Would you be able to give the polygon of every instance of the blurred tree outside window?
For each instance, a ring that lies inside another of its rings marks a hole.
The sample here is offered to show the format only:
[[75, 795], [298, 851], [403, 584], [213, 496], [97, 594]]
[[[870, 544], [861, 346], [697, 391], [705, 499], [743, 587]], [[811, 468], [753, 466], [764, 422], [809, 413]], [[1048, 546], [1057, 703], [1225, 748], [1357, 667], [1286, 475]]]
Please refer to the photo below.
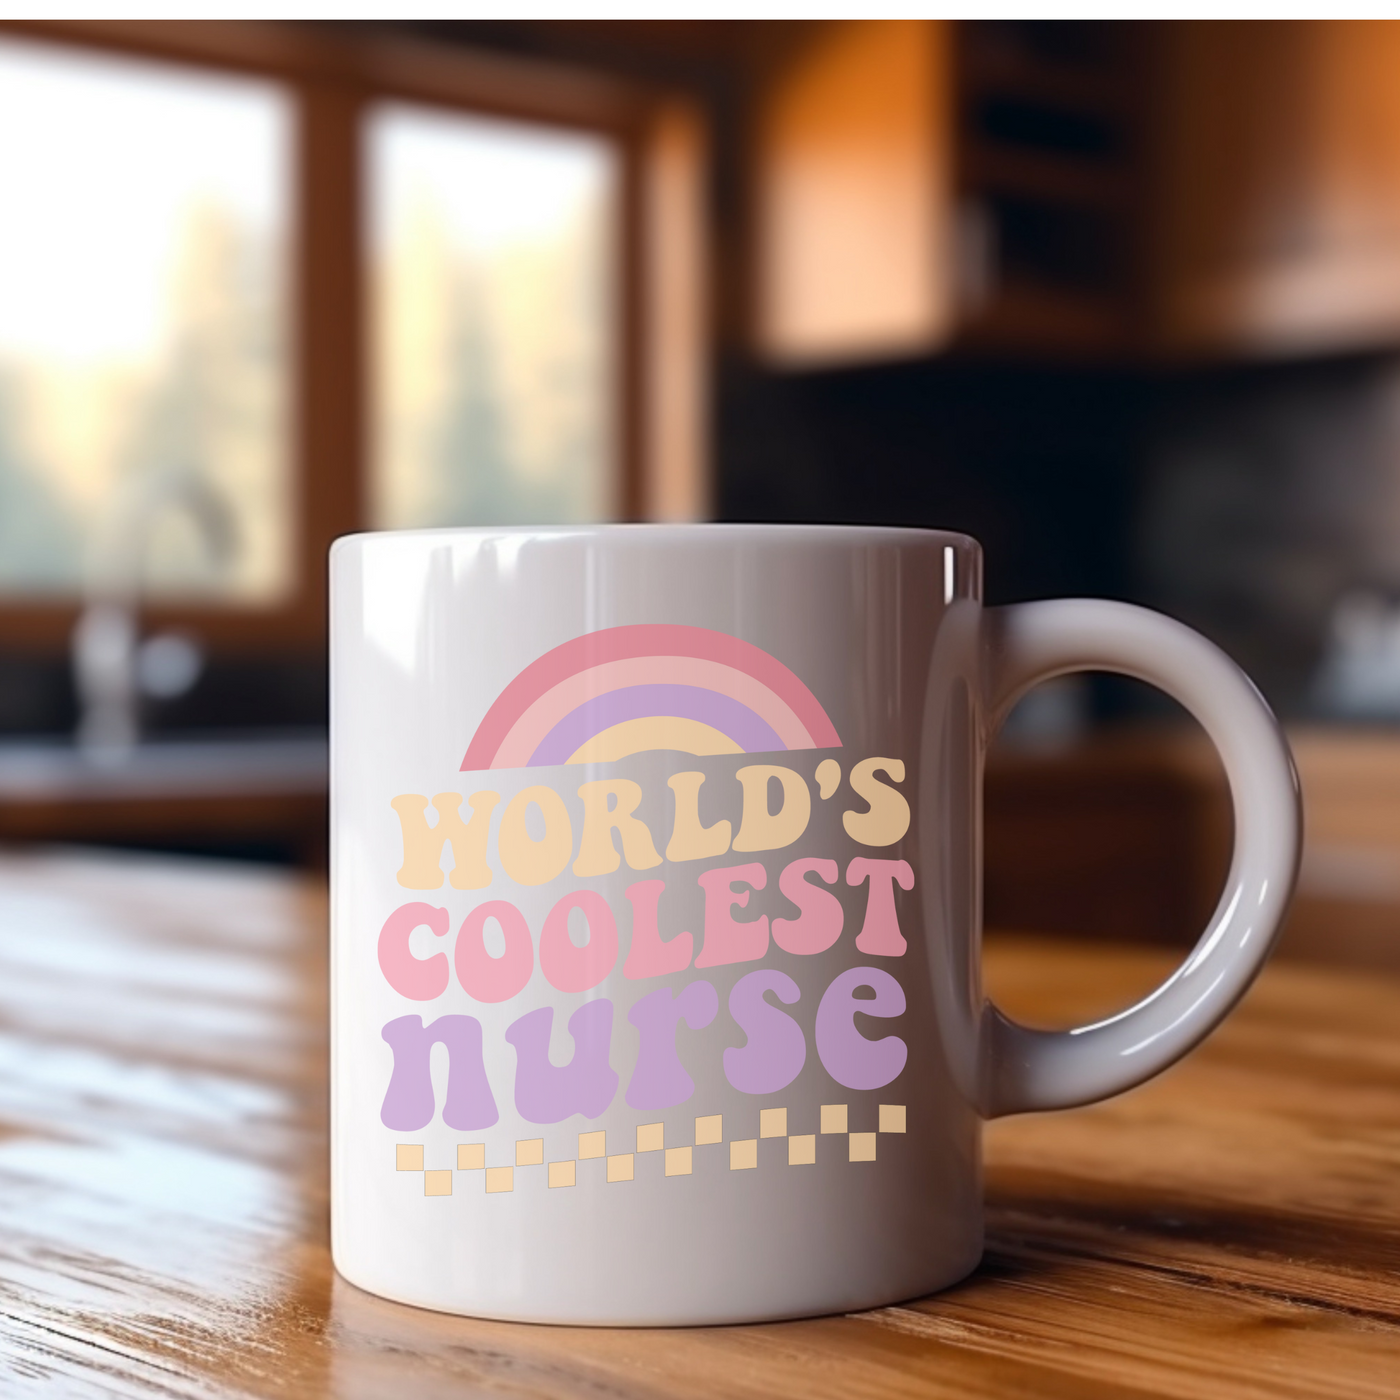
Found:
[[241, 604], [276, 604], [294, 584], [295, 491], [291, 476], [290, 304], [288, 278], [292, 192], [292, 101], [275, 83], [0, 38], [0, 591], [13, 597], [73, 596], [86, 583], [119, 524], [159, 491], [160, 478], [194, 478], [227, 518], [234, 544], [226, 559], [214, 561], [192, 522], [177, 510], [151, 510], [141, 585], [148, 594]]
[[602, 136], [396, 103], [374, 107], [366, 125], [372, 281], [372, 372], [374, 420], [370, 474], [370, 522], [377, 527], [569, 522], [604, 519], [618, 511], [616, 266], [620, 157], [615, 143]]

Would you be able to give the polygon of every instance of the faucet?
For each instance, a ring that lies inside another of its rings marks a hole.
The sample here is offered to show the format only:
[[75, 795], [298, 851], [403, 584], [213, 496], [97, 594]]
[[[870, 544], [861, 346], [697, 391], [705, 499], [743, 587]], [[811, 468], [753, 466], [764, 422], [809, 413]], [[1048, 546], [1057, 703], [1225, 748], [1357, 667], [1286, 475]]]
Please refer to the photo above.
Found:
[[152, 527], [165, 511], [179, 507], [201, 531], [213, 567], [225, 570], [237, 553], [236, 524], [224, 499], [196, 470], [180, 467], [145, 475], [120, 498], [97, 548], [81, 613], [70, 636], [70, 655], [80, 712], [75, 741], [81, 751], [102, 766], [118, 766], [133, 754], [140, 737], [140, 706], [142, 697], [172, 698], [189, 690], [204, 666], [198, 641], [180, 632], [165, 632], [141, 641], [139, 611], [142, 570]]

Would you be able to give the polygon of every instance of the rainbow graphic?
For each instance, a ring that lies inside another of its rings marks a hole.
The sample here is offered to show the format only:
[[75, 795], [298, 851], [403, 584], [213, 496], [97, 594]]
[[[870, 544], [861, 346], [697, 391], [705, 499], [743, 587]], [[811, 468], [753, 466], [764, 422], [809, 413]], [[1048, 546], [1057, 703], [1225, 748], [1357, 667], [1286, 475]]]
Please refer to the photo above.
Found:
[[673, 750], [695, 755], [740, 754], [842, 746], [840, 738], [822, 706], [792, 671], [759, 647], [718, 631], [686, 625], [642, 624], [601, 630], [578, 637], [549, 651], [523, 670], [498, 697], [475, 732], [461, 765], [461, 771], [607, 762], [648, 750]]

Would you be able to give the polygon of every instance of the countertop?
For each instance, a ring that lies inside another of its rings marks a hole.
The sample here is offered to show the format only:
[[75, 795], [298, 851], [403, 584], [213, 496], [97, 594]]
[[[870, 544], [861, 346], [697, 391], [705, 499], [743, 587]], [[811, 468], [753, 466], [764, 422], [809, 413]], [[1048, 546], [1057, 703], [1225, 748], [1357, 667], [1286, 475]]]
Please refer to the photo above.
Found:
[[261, 734], [237, 730], [228, 734], [146, 741], [104, 762], [87, 755], [69, 740], [49, 737], [0, 742], [0, 800], [7, 805], [50, 801], [131, 803], [140, 800], [294, 793], [324, 794], [328, 784], [328, 751], [325, 731]]
[[[334, 1275], [327, 1248], [325, 902], [319, 886], [300, 877], [232, 864], [68, 853], [0, 857], [0, 1392], [6, 1396], [315, 1397], [561, 1396], [890, 1397], [1362, 1397], [1400, 1394], [1400, 979], [1276, 962], [1219, 1035], [1156, 1083], [1104, 1106], [991, 1124], [986, 1134], [988, 1249], [978, 1272], [946, 1293], [859, 1315], [743, 1328], [613, 1332], [494, 1324], [418, 1311], [368, 1296]], [[1003, 936], [989, 939], [988, 982], [1010, 1011], [1048, 1023], [1102, 1013], [1148, 988], [1172, 963], [1164, 950]]]
[[325, 731], [269, 732], [249, 731], [144, 741], [119, 761], [97, 762], [65, 739], [35, 738], [0, 742], [0, 840], [33, 842], [104, 842], [214, 848], [246, 842], [281, 847], [308, 867], [326, 868], [327, 744]]

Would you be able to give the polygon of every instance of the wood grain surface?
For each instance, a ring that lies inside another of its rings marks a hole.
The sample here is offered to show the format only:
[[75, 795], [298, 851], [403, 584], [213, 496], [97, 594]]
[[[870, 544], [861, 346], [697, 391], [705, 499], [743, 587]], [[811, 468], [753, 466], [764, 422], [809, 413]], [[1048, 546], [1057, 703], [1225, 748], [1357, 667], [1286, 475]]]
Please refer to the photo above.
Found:
[[[988, 1127], [988, 1254], [970, 1280], [943, 1294], [856, 1316], [742, 1328], [610, 1332], [494, 1324], [418, 1311], [367, 1296], [334, 1275], [327, 1251], [324, 900], [317, 886], [257, 869], [164, 859], [50, 854], [0, 858], [0, 1396], [335, 1397], [555, 1396], [898, 1397], [1376, 1397], [1400, 1394], [1400, 982], [1388, 976], [1275, 964], [1224, 1030], [1186, 1063], [1148, 1087], [1105, 1106]], [[1156, 950], [996, 937], [989, 942], [988, 983], [1010, 1010], [1048, 1025], [1118, 1007], [1162, 976], [1172, 955]]]

